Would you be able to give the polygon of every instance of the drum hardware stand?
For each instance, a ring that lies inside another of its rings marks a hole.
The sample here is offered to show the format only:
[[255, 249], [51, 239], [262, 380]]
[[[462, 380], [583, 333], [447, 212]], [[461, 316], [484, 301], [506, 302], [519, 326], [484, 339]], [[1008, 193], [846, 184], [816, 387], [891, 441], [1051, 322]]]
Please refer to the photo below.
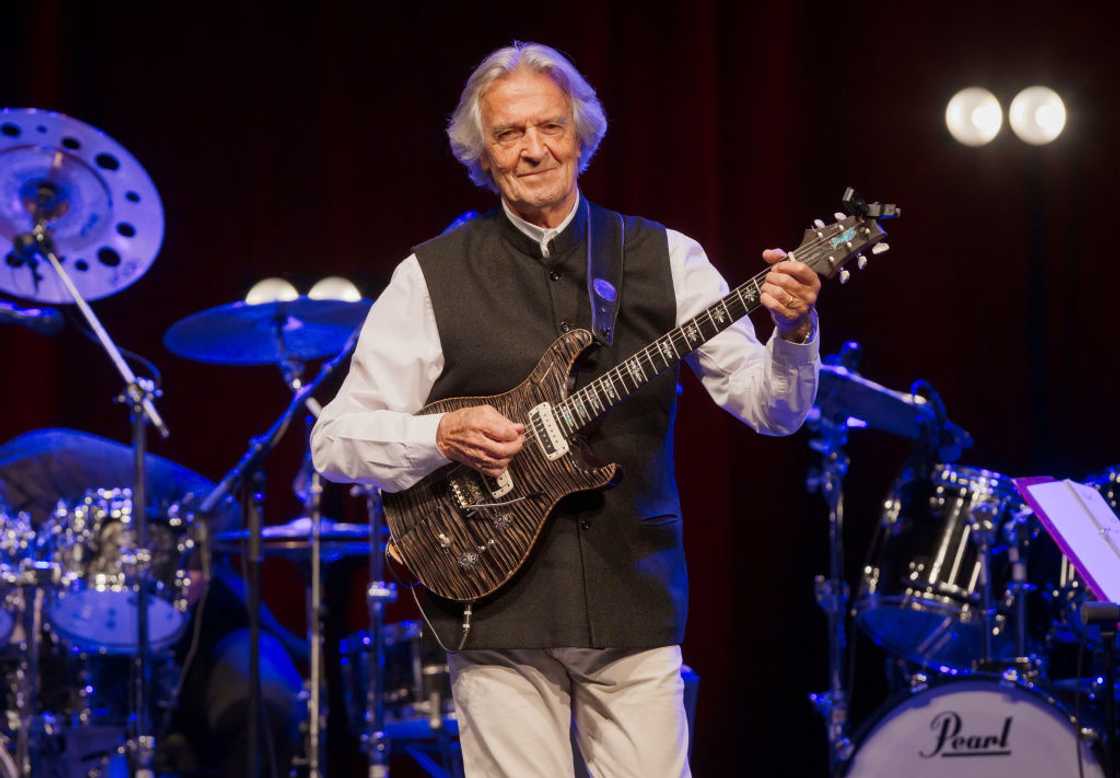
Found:
[[250, 744], [247, 775], [251, 778], [259, 777], [259, 726], [261, 710], [260, 663], [259, 583], [261, 556], [261, 534], [264, 497], [264, 462], [286, 431], [295, 415], [326, 379], [345, 359], [356, 344], [359, 330], [355, 330], [340, 353], [320, 367], [319, 373], [311, 382], [303, 384], [295, 393], [288, 405], [270, 427], [260, 436], [251, 439], [249, 447], [242, 457], [200, 504], [198, 512], [203, 515], [211, 514], [229, 493], [241, 485], [249, 490], [247, 510], [248, 552], [247, 610], [250, 627], [250, 694], [248, 734]]
[[73, 300], [124, 381], [125, 386], [120, 399], [130, 406], [135, 468], [135, 482], [133, 490], [133, 516], [139, 574], [137, 583], [138, 631], [138, 650], [134, 668], [138, 677], [131, 700], [136, 724], [135, 734], [136, 754], [134, 775], [138, 778], [154, 778], [153, 764], [156, 744], [147, 710], [150, 691], [150, 650], [148, 628], [148, 604], [149, 584], [146, 561], [150, 556], [147, 549], [145, 456], [147, 423], [151, 422], [165, 439], [171, 434], [152, 402], [159, 395], [151, 382], [137, 378], [102, 324], [64, 269], [56, 253], [48, 222], [63, 215], [69, 206], [53, 186], [40, 188], [37, 201], [28, 207], [36, 221], [31, 231], [17, 236], [13, 242], [14, 249], [30, 263], [36, 263], [36, 254], [47, 260]]
[[369, 583], [367, 590], [367, 605], [369, 617], [369, 641], [366, 729], [362, 739], [368, 758], [368, 778], [389, 778], [389, 742], [385, 732], [384, 709], [384, 676], [385, 664], [383, 630], [385, 605], [397, 600], [396, 584], [384, 581], [383, 528], [383, 516], [379, 492], [373, 486], [356, 486], [351, 493], [355, 495], [364, 495], [369, 523], [370, 551]]
[[321, 726], [322, 612], [321, 559], [321, 499], [322, 487], [319, 473], [312, 471], [306, 506], [311, 523], [311, 587], [309, 623], [310, 655], [310, 678], [308, 748], [308, 778], [320, 778]]
[[991, 562], [991, 547], [994, 536], [994, 517], [998, 514], [999, 506], [992, 501], [986, 501], [971, 508], [969, 519], [971, 537], [977, 548], [977, 554], [980, 565], [979, 581], [982, 599], [981, 605], [982, 645], [981, 657], [978, 661], [978, 668], [991, 668], [993, 660], [993, 637], [994, 617], [992, 601]]
[[809, 422], [815, 436], [810, 442], [810, 447], [821, 456], [820, 466], [811, 470], [806, 482], [809, 492], [820, 492], [829, 509], [829, 577], [819, 576], [815, 577], [815, 594], [817, 603], [827, 615], [828, 623], [830, 689], [825, 692], [810, 694], [810, 700], [825, 719], [829, 746], [829, 776], [838, 775], [842, 766], [851, 757], [853, 745], [848, 735], [848, 694], [844, 686], [846, 646], [846, 614], [850, 591], [844, 576], [843, 555], [843, 482], [850, 461], [843, 450], [847, 440], [847, 420], [834, 420], [819, 416]]

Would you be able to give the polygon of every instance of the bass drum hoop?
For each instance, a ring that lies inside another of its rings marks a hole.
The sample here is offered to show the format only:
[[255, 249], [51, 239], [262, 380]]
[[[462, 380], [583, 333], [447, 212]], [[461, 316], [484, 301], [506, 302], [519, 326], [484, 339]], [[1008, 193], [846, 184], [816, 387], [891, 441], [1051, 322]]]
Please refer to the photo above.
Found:
[[[1073, 729], [1073, 734], [1082, 745], [1086, 778], [1105, 778], [1099, 752], [1101, 741], [1095, 734], [1087, 737], [1083, 731], [1085, 709], [1081, 725], [1065, 704], [1044, 688], [1028, 682], [1008, 680], [1000, 675], [988, 673], [974, 673], [966, 676], [944, 677], [919, 686], [894, 693], [858, 728], [852, 738], [853, 750], [841, 768], [841, 778], [863, 778], [852, 772], [858, 757], [863, 749], [888, 721], [892, 713], [901, 709], [911, 700], [928, 695], [927, 704], [933, 702], [939, 692], [950, 690], [982, 690], [1019, 692], [1053, 713]], [[959, 769], [947, 770], [945, 774], [964, 775]], [[1018, 778], [1034, 778], [1027, 774]]]

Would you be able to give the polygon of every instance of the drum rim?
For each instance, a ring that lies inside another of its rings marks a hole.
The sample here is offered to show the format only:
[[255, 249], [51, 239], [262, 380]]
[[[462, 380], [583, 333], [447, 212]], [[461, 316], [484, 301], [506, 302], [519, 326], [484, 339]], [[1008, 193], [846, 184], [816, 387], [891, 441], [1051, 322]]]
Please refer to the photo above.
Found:
[[888, 715], [909, 700], [924, 694], [929, 694], [948, 687], [979, 683], [999, 689], [1018, 689], [1053, 709], [1072, 727], [1079, 738], [1087, 743], [1092, 750], [1100, 746], [1101, 738], [1099, 730], [1085, 723], [1087, 709], [1083, 708], [1081, 721], [1077, 719], [1067, 705], [1045, 686], [1020, 677], [1010, 678], [1003, 674], [988, 672], [968, 672], [951, 675], [933, 675], [924, 682], [895, 692], [882, 703], [856, 728], [851, 738], [852, 751], [844, 761], [841, 777], [848, 775], [859, 752], [879, 725], [884, 722]]

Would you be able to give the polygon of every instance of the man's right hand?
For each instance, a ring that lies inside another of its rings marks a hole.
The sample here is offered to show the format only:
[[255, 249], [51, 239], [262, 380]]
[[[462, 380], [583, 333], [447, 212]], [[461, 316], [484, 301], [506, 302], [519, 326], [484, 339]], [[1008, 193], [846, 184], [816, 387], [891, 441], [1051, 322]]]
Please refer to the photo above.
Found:
[[506, 471], [512, 459], [521, 449], [524, 441], [524, 425], [512, 422], [491, 406], [483, 405], [470, 407], [446, 413], [439, 422], [436, 435], [436, 443], [441, 453], [449, 459], [460, 462], [492, 477], [496, 478]]

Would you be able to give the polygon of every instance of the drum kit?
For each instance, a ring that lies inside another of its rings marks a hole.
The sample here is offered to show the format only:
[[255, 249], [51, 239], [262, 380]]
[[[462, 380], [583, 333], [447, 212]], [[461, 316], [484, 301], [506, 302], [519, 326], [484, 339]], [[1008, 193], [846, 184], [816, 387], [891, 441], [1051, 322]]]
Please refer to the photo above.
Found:
[[[808, 479], [809, 489], [821, 493], [829, 509], [830, 575], [817, 577], [816, 595], [829, 623], [830, 689], [810, 697], [825, 720], [830, 749], [830, 775], [857, 778], [888, 775], [931, 776], [960, 775], [964, 765], [969, 776], [1112, 776], [1110, 758], [1116, 747], [1115, 722], [1110, 714], [1120, 688], [1106, 682], [1101, 668], [1112, 667], [1114, 624], [1099, 628], [1083, 620], [1080, 608], [1091, 596], [1081, 575], [1038, 519], [1011, 478], [992, 471], [955, 464], [972, 438], [949, 420], [935, 389], [921, 381], [909, 394], [891, 390], [858, 375], [859, 345], [850, 343], [823, 364], [817, 403], [810, 419], [811, 445], [820, 460]], [[882, 503], [881, 514], [861, 570], [857, 594], [850, 598], [844, 572], [842, 487], [848, 464], [845, 448], [850, 430], [876, 430], [913, 441], [912, 454]], [[848, 652], [853, 625], [885, 652], [893, 697], [852, 736], [849, 725], [850, 690], [854, 684]], [[1085, 481], [1097, 488], [1114, 511], [1120, 508], [1120, 467]]]
[[[349, 721], [367, 750], [370, 776], [387, 775], [391, 742], [403, 747], [434, 776], [459, 773], [446, 659], [415, 622], [384, 623], [384, 606], [396, 598], [396, 586], [384, 580], [384, 533], [377, 491], [358, 487], [351, 492], [363, 500], [369, 524], [345, 524], [321, 517], [321, 484], [307, 454], [293, 485], [306, 515], [283, 525], [263, 526], [264, 468], [270, 453], [299, 413], [318, 415], [314, 392], [348, 358], [372, 302], [342, 279], [326, 278], [303, 296], [279, 279], [257, 285], [246, 300], [208, 309], [182, 319], [166, 332], [164, 344], [178, 356], [215, 365], [276, 365], [292, 393], [290, 403], [218, 484], [145, 450], [147, 425], [171, 435], [156, 407], [158, 382], [136, 376], [88, 303], [126, 289], [152, 266], [162, 242], [164, 219], [158, 192], [139, 162], [107, 135], [70, 117], [34, 109], [7, 109], [0, 112], [0, 291], [36, 304], [72, 303], [121, 375], [132, 426], [130, 447], [71, 429], [36, 430], [0, 446], [0, 672], [4, 720], [0, 721], [0, 776], [156, 776], [158, 746], [197, 645], [197, 630], [187, 629], [206, 595], [212, 555], [241, 558], [250, 636], [248, 742], [246, 775], [260, 775], [267, 763], [260, 683], [260, 565], [266, 556], [294, 559], [307, 569], [309, 672], [303, 752], [284, 774], [325, 775], [322, 568], [344, 557], [369, 557], [369, 630], [343, 640], [340, 649]], [[0, 320], [53, 334], [62, 327], [58, 311], [0, 302]], [[313, 379], [302, 376], [308, 362], [324, 360]]]

